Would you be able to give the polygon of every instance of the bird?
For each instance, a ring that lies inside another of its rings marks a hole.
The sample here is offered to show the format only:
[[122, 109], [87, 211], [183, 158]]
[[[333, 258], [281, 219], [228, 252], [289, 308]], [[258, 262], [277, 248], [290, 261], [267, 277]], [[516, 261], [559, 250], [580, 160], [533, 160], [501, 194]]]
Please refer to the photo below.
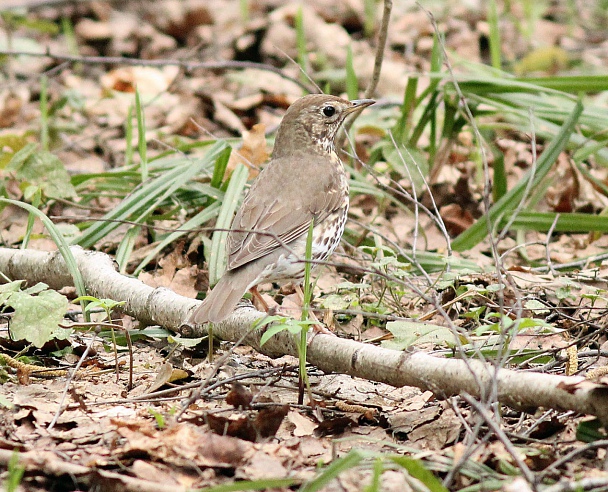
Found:
[[336, 135], [347, 116], [373, 104], [375, 100], [365, 99], [349, 101], [332, 95], [312, 94], [297, 99], [287, 110], [278, 128], [271, 159], [253, 182], [234, 218], [226, 241], [227, 261], [226, 270], [212, 290], [188, 318], [187, 323], [194, 325], [221, 322], [231, 314], [247, 290], [261, 300], [257, 287], [261, 283], [273, 282], [298, 284], [303, 280], [307, 237], [312, 221], [312, 260], [325, 261], [338, 246], [344, 231], [349, 205], [349, 192], [348, 175], [335, 149]]

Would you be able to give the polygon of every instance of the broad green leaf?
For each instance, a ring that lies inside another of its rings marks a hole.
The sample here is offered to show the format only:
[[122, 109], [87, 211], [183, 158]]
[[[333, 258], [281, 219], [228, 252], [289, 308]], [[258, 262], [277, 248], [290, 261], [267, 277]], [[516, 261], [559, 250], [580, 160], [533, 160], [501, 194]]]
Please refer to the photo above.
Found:
[[15, 154], [17, 152], [27, 145], [27, 135], [23, 134], [6, 134], [4, 135], [0, 135], [0, 149], [3, 149], [0, 153], [0, 169], [3, 169], [10, 161]]
[[73, 198], [77, 196], [75, 189], [71, 183], [71, 179], [62, 162], [53, 154], [49, 152], [37, 150], [35, 146], [30, 145], [25, 147], [14, 156], [7, 166], [6, 171], [14, 172], [16, 180], [20, 181], [20, 186], [24, 189], [29, 186], [33, 185], [40, 188], [46, 197], [57, 198]]
[[53, 339], [64, 339], [70, 336], [72, 330], [59, 328], [58, 324], [62, 322], [68, 307], [68, 301], [66, 297], [53, 290], [44, 290], [34, 297], [24, 292], [14, 292], [5, 303], [15, 310], [10, 326], [12, 336], [16, 339], [24, 339], [32, 343], [37, 347], [41, 347], [47, 342]]
[[410, 321], [395, 321], [388, 322], [386, 328], [394, 335], [394, 339], [382, 342], [383, 347], [398, 350], [402, 350], [413, 345], [426, 343], [445, 344], [453, 345], [456, 341], [454, 333], [447, 327], [420, 322]]

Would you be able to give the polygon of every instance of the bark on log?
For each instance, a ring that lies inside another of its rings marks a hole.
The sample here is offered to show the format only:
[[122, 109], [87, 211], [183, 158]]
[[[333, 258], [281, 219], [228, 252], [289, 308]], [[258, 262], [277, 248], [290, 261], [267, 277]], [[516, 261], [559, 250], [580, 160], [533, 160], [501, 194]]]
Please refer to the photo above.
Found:
[[[502, 369], [474, 360], [444, 359], [431, 356], [421, 352], [401, 352], [358, 342], [320, 334], [313, 339], [308, 348], [308, 361], [326, 372], [337, 372], [397, 386], [415, 386], [444, 397], [465, 392], [477, 398], [487, 394], [495, 380], [498, 401], [513, 407], [526, 410], [541, 407], [575, 411], [598, 416], [603, 422], [608, 422], [608, 387], [588, 381], [581, 377], [567, 377]], [[182, 297], [165, 288], [151, 288], [136, 279], [119, 274], [112, 259], [103, 253], [87, 251], [73, 246], [73, 252], [89, 293], [95, 297], [126, 301], [123, 311], [146, 324], [157, 324], [185, 336], [198, 337], [205, 333], [204, 327], [192, 327], [181, 324], [200, 301]], [[55, 290], [73, 284], [62, 257], [57, 253], [0, 248], [0, 271], [12, 280], [25, 279], [30, 283], [43, 282]], [[225, 340], [237, 341], [247, 332], [245, 343], [273, 358], [287, 354], [297, 356], [297, 349], [293, 337], [286, 332], [280, 333], [261, 347], [259, 343], [263, 330], [251, 331], [252, 324], [266, 315], [249, 306], [240, 306], [228, 319], [214, 326], [214, 334]]]

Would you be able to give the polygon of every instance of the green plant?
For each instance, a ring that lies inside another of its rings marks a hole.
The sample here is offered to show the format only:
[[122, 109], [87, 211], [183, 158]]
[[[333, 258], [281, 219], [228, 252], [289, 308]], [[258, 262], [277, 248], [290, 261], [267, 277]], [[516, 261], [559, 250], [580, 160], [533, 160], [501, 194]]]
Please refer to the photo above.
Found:
[[283, 317], [275, 316], [271, 316], [263, 318], [256, 328], [261, 328], [273, 323], [275, 323], [267, 329], [261, 337], [260, 344], [263, 345], [272, 337], [280, 332], [287, 331], [297, 337], [297, 343], [299, 363], [299, 404], [303, 403], [304, 388], [310, 389], [306, 368], [307, 354], [308, 332], [310, 326], [318, 323], [318, 321], [310, 320], [310, 304], [312, 296], [312, 286], [310, 281], [313, 237], [314, 219], [310, 225], [307, 236], [304, 272], [302, 313], [300, 320], [290, 319]]
[[7, 467], [8, 471], [7, 473], [8, 475], [4, 484], [6, 492], [13, 492], [17, 491], [23, 477], [25, 470], [25, 466], [19, 464], [19, 451], [15, 450], [12, 455], [9, 462]]

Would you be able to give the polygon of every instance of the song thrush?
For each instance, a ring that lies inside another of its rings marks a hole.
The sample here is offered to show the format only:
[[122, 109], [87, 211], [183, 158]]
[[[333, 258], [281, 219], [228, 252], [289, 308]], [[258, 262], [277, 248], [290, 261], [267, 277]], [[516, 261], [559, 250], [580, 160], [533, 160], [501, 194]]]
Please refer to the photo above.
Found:
[[335, 150], [334, 140], [341, 125], [349, 114], [373, 104], [373, 100], [366, 99], [351, 101], [328, 95], [308, 95], [294, 102], [287, 111], [277, 132], [272, 158], [253, 183], [234, 219], [227, 241], [227, 270], [205, 300], [190, 316], [188, 323], [195, 324], [221, 321], [231, 314], [243, 294], [263, 282], [300, 281], [304, 278], [305, 246], [310, 225], [313, 220], [313, 260], [324, 260], [335, 250], [343, 234], [349, 203], [348, 176]]

